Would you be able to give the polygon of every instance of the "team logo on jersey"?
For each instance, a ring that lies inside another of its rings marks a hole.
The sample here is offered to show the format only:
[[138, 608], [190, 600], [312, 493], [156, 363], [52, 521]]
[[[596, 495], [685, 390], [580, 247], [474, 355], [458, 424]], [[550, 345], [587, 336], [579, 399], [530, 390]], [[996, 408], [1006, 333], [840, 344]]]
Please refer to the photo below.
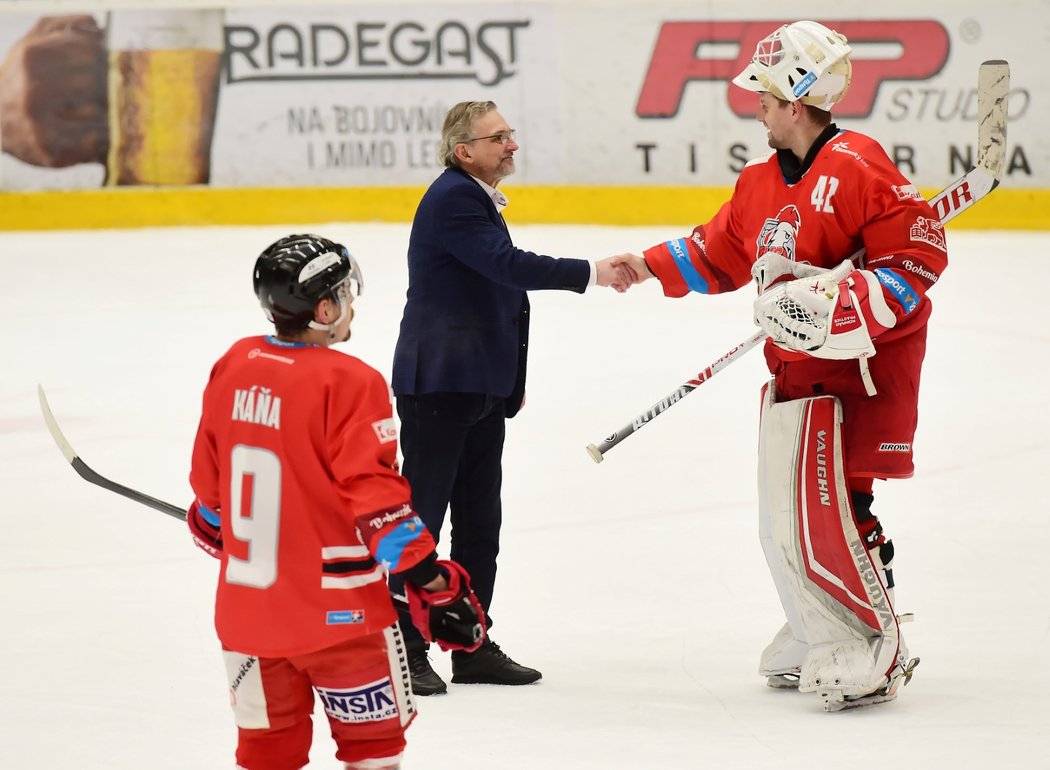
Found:
[[335, 625], [358, 624], [363, 623], [365, 619], [365, 610], [355, 609], [354, 610], [334, 611], [328, 611], [326, 614], [326, 625]]
[[422, 523], [415, 515], [410, 505], [406, 504], [395, 510], [388, 510], [374, 515], [368, 519], [368, 526], [377, 530], [384, 528], [385, 526], [402, 520], [408, 518], [414, 518]]
[[390, 678], [386, 677], [380, 680], [358, 687], [342, 689], [314, 686], [329, 717], [344, 723], [359, 723], [385, 720], [398, 716], [399, 712]]
[[253, 385], [249, 390], [235, 389], [234, 394], [234, 401], [231, 419], [260, 425], [280, 430], [281, 397], [272, 395], [270, 388]]
[[378, 440], [381, 444], [392, 442], [397, 440], [397, 428], [393, 417], [371, 423]]
[[904, 268], [913, 273], [932, 282], [936, 282], [939, 277], [937, 274], [921, 265], [916, 263], [909, 259], [906, 259], [901, 263]]
[[767, 218], [763, 224], [756, 241], [756, 258], [768, 253], [774, 253], [791, 260], [795, 261], [797, 239], [801, 224], [801, 217], [797, 208], [793, 205], [788, 205], [781, 209], [775, 218]]
[[894, 185], [890, 187], [899, 201], [912, 200], [923, 200], [922, 196], [914, 185], [909, 184], [900, 186]]
[[943, 229], [943, 225], [939, 221], [925, 217], [920, 216], [911, 227], [909, 232], [910, 240], [915, 241], [923, 242], [933, 246], [943, 252], [946, 252], [946, 244]]
[[919, 295], [905, 280], [894, 271], [886, 268], [877, 268], [873, 272], [882, 285], [894, 296], [907, 314], [913, 312], [918, 305]]
[[697, 250], [702, 254], [706, 256], [706, 242], [701, 230], [698, 227], [693, 233], [690, 238]]
[[849, 148], [849, 144], [848, 141], [839, 141], [831, 145], [831, 151], [841, 153], [848, 155], [858, 161], [863, 167], [868, 167], [869, 163], [857, 152]]
[[292, 364], [296, 363], [294, 359], [265, 352], [257, 348], [253, 348], [248, 352], [247, 357], [250, 359], [254, 359], [260, 357], [281, 362], [281, 363]]

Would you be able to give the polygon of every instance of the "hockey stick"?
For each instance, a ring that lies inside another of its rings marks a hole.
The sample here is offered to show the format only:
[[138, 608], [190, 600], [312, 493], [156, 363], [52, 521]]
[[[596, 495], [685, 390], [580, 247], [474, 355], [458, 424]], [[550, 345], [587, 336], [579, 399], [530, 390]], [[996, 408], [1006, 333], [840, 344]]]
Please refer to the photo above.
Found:
[[[995, 189], [1001, 181], [1005, 159], [1010, 79], [1009, 63], [1001, 60], [989, 60], [981, 64], [978, 77], [978, 135], [977, 158], [974, 166], [930, 200], [930, 204], [942, 224], [946, 224]], [[587, 452], [597, 464], [603, 461], [605, 453], [654, 419], [719, 372], [742, 357], [766, 339], [765, 332], [756, 332], [617, 431], [596, 444], [587, 444]], [[852, 256], [852, 260], [864, 255], [863, 249]]]
[[43, 387], [38, 384], [38, 395], [41, 409], [45, 422], [52, 437], [67, 460], [82, 478], [91, 483], [185, 522], [188, 514], [183, 508], [160, 500], [115, 482], [96, 472], [82, 460], [61, 431], [50, 408]]
[[[84, 480], [182, 521], [187, 520], [187, 511], [178, 506], [158, 499], [118, 483], [96, 472], [81, 459], [59, 427], [47, 400], [43, 387], [38, 384], [38, 395], [41, 409], [45, 422], [52, 437], [66, 459]], [[406, 613], [409, 609], [407, 598], [402, 595], [391, 593], [391, 597], [395, 605]]]

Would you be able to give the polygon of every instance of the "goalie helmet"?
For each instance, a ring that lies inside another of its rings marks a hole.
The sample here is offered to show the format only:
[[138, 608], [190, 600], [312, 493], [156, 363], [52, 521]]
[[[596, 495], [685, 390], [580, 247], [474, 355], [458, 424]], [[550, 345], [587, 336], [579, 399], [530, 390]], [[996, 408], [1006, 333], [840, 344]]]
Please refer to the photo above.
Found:
[[254, 290], [268, 319], [281, 327], [301, 329], [311, 325], [317, 303], [328, 296], [338, 302], [345, 312], [346, 303], [361, 293], [363, 286], [361, 270], [345, 246], [316, 235], [291, 235], [279, 239], [264, 250], [257, 259], [253, 275]]
[[844, 98], [851, 81], [852, 68], [850, 56], [851, 50], [844, 36], [814, 21], [799, 21], [781, 27], [759, 42], [749, 65], [732, 80], [734, 84], [753, 92], [768, 92], [780, 99], [793, 102], [797, 101], [828, 111]]

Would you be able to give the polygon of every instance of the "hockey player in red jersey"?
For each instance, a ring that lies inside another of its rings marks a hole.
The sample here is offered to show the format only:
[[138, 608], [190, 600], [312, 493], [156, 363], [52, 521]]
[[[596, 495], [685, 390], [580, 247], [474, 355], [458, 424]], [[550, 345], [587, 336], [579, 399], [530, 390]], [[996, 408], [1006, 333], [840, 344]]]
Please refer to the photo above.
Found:
[[254, 290], [277, 335], [242, 338], [215, 364], [205, 390], [190, 479], [196, 497], [187, 519], [196, 544], [221, 560], [214, 617], [225, 660], [238, 735], [237, 763], [248, 770], [294, 770], [307, 764], [312, 735], [313, 692], [321, 699], [344, 767], [392, 770], [400, 766], [405, 731], [415, 714], [404, 647], [386, 580], [388, 571], [404, 574], [413, 618], [425, 636], [447, 649], [475, 649], [484, 639], [480, 607], [460, 566], [436, 559], [434, 540], [411, 507], [410, 491], [396, 464], [397, 437], [389, 388], [382, 375], [358, 359], [332, 350], [331, 344], [349, 339], [354, 300], [362, 285], [361, 271], [345, 247], [314, 235], [280, 238], [260, 255], [254, 269]]
[[764, 352], [774, 381], [766, 388], [760, 434], [760, 536], [788, 621], [762, 655], [760, 670], [771, 686], [798, 686], [801, 691], [819, 693], [829, 711], [892, 699], [917, 662], [909, 658], [893, 608], [892, 545], [872, 511], [872, 479], [910, 478], [920, 373], [931, 306], [926, 295], [947, 265], [946, 239], [936, 214], [872, 138], [833, 124], [830, 109], [845, 96], [853, 70], [846, 38], [816, 22], [802, 21], [782, 26], [759, 43], [751, 63], [732, 82], [756, 93], [757, 113], [774, 153], [745, 165], [729, 202], [691, 234], [618, 259], [632, 268], [638, 281], [657, 276], [666, 296], [734, 291], [755, 280], [759, 292], [753, 319], [769, 335]]

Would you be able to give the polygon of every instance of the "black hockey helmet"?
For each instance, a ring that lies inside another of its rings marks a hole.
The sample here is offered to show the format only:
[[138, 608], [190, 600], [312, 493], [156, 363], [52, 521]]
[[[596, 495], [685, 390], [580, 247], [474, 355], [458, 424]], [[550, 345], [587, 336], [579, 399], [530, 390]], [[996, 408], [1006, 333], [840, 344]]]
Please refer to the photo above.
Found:
[[312, 323], [317, 302], [328, 296], [340, 302], [345, 298], [358, 296], [363, 288], [361, 270], [345, 246], [320, 236], [307, 234], [286, 236], [274, 242], [261, 253], [255, 264], [253, 283], [256, 294], [269, 320], [286, 328], [305, 328]]

